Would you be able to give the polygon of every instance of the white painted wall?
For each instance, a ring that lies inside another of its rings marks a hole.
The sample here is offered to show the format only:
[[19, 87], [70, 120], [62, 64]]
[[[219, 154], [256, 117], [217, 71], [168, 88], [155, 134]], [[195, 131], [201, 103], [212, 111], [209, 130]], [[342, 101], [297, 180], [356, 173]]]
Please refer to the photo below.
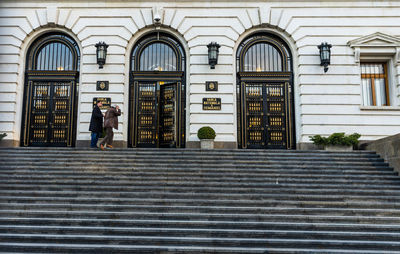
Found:
[[[57, 28], [75, 37], [81, 49], [81, 76], [79, 89], [78, 140], [89, 140], [88, 127], [93, 97], [111, 97], [113, 104], [120, 104], [124, 115], [120, 119], [120, 128], [115, 137], [116, 140], [127, 140], [129, 57], [134, 43], [144, 31], [151, 29], [155, 7], [159, 8], [164, 28], [180, 36], [187, 50], [188, 70], [188, 115], [187, 134], [188, 140], [197, 140], [196, 133], [198, 128], [206, 124], [216, 128], [218, 141], [236, 141], [235, 72], [235, 55], [237, 45], [246, 34], [263, 27], [282, 36], [292, 48], [294, 57], [297, 142], [308, 142], [308, 135], [325, 134], [341, 131], [362, 133], [362, 140], [375, 139], [398, 133], [400, 122], [399, 92], [400, 76], [400, 67], [397, 61], [393, 60], [391, 73], [394, 104], [389, 108], [367, 110], [362, 105], [359, 70], [354, 58], [354, 51], [347, 43], [351, 40], [377, 32], [400, 38], [400, 2], [394, 1], [331, 1], [271, 1], [267, 2], [247, 1], [117, 1], [26, 1], [4, 1], [0, 1], [0, 131], [8, 134], [7, 139], [19, 140], [22, 113], [25, 55], [29, 45], [41, 32]], [[323, 40], [332, 44], [332, 61], [326, 74], [320, 65], [317, 47]], [[215, 40], [221, 44], [219, 62], [214, 71], [209, 69], [206, 44]], [[94, 45], [99, 41], [109, 43], [107, 63], [102, 70], [97, 68]], [[202, 97], [222, 97], [222, 111], [204, 112], [201, 108]], [[110, 92], [95, 92], [96, 80], [110, 80]], [[219, 82], [219, 92], [205, 92], [204, 83], [210, 80]]]

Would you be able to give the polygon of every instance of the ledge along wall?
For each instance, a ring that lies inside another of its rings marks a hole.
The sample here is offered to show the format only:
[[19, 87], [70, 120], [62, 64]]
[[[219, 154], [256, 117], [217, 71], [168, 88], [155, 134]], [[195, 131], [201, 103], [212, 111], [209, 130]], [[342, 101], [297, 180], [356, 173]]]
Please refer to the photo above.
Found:
[[388, 137], [367, 143], [367, 149], [370, 150], [376, 151], [384, 160], [400, 174], [400, 134], [399, 134]]
[[[81, 47], [81, 59], [77, 135], [77, 143], [90, 140], [88, 129], [93, 97], [111, 97], [112, 103], [120, 105], [123, 113], [115, 137], [116, 141], [126, 145], [128, 134], [128, 115], [129, 59], [133, 44], [139, 33], [147, 29], [153, 29], [153, 19], [155, 11], [160, 12], [162, 27], [182, 37], [187, 51], [187, 119], [186, 142], [198, 142], [196, 134], [198, 129], [206, 124], [213, 127], [217, 132], [216, 142], [229, 144], [225, 147], [235, 147], [237, 138], [236, 105], [236, 75], [235, 56], [237, 46], [247, 33], [263, 30], [277, 33], [292, 47], [294, 71], [296, 135], [298, 144], [308, 144], [310, 135], [320, 134], [327, 135], [335, 132], [362, 133], [362, 140], [375, 140], [398, 133], [400, 122], [399, 94], [400, 68], [397, 60], [390, 56], [391, 98], [392, 106], [388, 108], [374, 108], [362, 107], [359, 65], [356, 61], [354, 49], [349, 46], [347, 42], [378, 32], [400, 38], [400, 2], [392, 1], [308, 1], [267, 1], [189, 1], [185, 2], [169, 1], [89, 1], [83, 4], [79, 1], [13, 1], [3, 0], [0, 4], [0, 132], [8, 133], [4, 145], [11, 146], [19, 144], [22, 115], [25, 55], [30, 44], [37, 35], [45, 30], [59, 29], [73, 36]], [[321, 67], [317, 45], [325, 41], [332, 44], [332, 61], [326, 74]], [[106, 66], [100, 70], [97, 65], [94, 44], [102, 40], [109, 44]], [[221, 45], [218, 63], [213, 71], [209, 69], [206, 44], [215, 41]], [[204, 97], [221, 98], [222, 108], [218, 111], [202, 111], [202, 101]], [[218, 92], [205, 92], [205, 81], [219, 81]], [[96, 91], [97, 80], [109, 80], [110, 91]]]

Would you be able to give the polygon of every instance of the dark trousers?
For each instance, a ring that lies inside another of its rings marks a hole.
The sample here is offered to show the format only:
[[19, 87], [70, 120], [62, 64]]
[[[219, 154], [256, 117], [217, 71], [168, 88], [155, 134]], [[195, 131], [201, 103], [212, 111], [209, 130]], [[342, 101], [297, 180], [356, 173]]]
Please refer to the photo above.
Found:
[[97, 144], [100, 134], [101, 133], [93, 132], [91, 134], [91, 143], [90, 147], [93, 148], [97, 148]]
[[101, 144], [103, 145], [107, 144], [108, 145], [112, 145], [113, 139], [114, 134], [113, 129], [112, 127], [108, 127], [104, 129], [106, 129], [106, 135], [102, 141]]

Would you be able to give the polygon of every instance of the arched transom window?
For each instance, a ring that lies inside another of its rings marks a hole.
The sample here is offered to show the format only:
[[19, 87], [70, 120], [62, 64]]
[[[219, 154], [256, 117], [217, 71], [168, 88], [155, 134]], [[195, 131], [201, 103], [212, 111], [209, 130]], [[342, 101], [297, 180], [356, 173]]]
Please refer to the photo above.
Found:
[[40, 71], [78, 71], [79, 67], [79, 49], [77, 45], [73, 39], [63, 34], [47, 34], [43, 38], [39, 39], [33, 49], [30, 56], [30, 69]]
[[238, 49], [237, 61], [238, 67], [238, 71], [243, 72], [276, 72], [291, 71], [291, 63], [290, 54], [285, 44], [278, 39], [273, 36], [266, 34], [256, 34], [243, 41], [240, 45]]
[[166, 34], [160, 33], [152, 34], [139, 41], [136, 46], [132, 53], [132, 63], [133, 71], [183, 71], [184, 67], [184, 56], [182, 48], [178, 42], [173, 38]]

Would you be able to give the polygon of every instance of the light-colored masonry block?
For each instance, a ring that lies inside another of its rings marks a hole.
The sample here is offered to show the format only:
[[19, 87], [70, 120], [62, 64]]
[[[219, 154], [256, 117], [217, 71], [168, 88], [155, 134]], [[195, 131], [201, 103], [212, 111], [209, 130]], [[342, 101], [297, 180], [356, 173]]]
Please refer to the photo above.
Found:
[[[162, 30], [169, 31], [177, 35], [184, 45], [187, 59], [187, 139], [195, 141], [197, 129], [206, 124], [216, 128], [218, 141], [235, 142], [237, 137], [236, 98], [236, 51], [239, 43], [253, 31], [268, 31], [282, 37], [291, 47], [293, 58], [295, 113], [297, 142], [309, 142], [308, 136], [342, 131], [347, 133], [359, 132], [364, 140], [371, 140], [398, 133], [400, 122], [399, 98], [400, 74], [400, 46], [393, 44], [396, 38], [400, 40], [400, 2], [372, 1], [337, 2], [319, 1], [215, 1], [209, 2], [197, 1], [94, 1], [84, 4], [74, 1], [5, 1], [0, 2], [0, 132], [7, 132], [9, 139], [18, 139], [21, 127], [25, 61], [28, 47], [42, 31], [64, 31], [76, 39], [81, 51], [80, 82], [79, 86], [78, 139], [88, 139], [89, 135], [87, 128], [90, 117], [92, 97], [109, 96], [113, 101], [120, 104], [124, 113], [120, 120], [121, 127], [116, 139], [126, 141], [128, 136], [129, 80], [130, 56], [134, 43], [142, 32], [156, 29], [152, 26], [155, 9], [161, 13]], [[380, 57], [376, 42], [365, 41], [362, 46], [351, 47], [350, 41], [370, 35], [378, 32], [392, 37], [392, 41], [386, 41], [383, 35], [385, 59], [388, 63], [391, 105], [385, 108], [365, 108], [362, 104], [362, 93], [358, 59], [364, 57]], [[331, 64], [326, 74], [321, 67], [317, 45], [326, 40], [333, 45]], [[209, 69], [206, 44], [214, 40], [221, 45], [219, 63], [214, 70]], [[103, 69], [97, 68], [94, 45], [101, 40], [109, 44], [107, 62]], [[204, 97], [218, 97], [222, 99], [222, 110], [215, 112], [202, 111], [201, 102]], [[94, 89], [97, 80], [109, 80], [110, 92], [99, 92]], [[205, 81], [218, 81], [220, 85], [218, 92], [206, 92], [204, 86]], [[367, 48], [368, 51], [357, 51], [357, 47]]]

